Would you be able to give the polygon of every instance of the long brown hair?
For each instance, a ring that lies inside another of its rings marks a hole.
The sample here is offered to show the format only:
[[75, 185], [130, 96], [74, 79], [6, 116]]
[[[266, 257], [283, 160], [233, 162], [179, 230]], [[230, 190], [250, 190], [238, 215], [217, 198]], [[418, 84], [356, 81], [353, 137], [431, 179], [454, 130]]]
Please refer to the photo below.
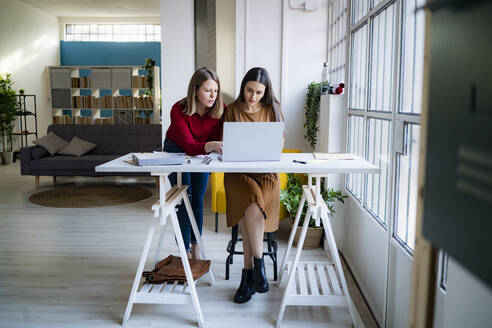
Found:
[[267, 70], [261, 67], [254, 67], [249, 70], [244, 77], [241, 83], [239, 95], [235, 101], [236, 105], [238, 105], [245, 102], [244, 91], [245, 86], [247, 82], [252, 81], [259, 82], [265, 86], [265, 93], [260, 102], [264, 107], [270, 108], [274, 111], [275, 117], [277, 122], [284, 121], [283, 115], [281, 111], [280, 104], [279, 100], [275, 97], [270, 78]]
[[189, 83], [188, 88], [187, 97], [182, 99], [180, 102], [185, 107], [183, 111], [186, 115], [192, 115], [197, 113], [198, 109], [196, 97], [196, 92], [205, 81], [209, 80], [213, 80], [217, 83], [218, 87], [217, 97], [213, 105], [208, 113], [209, 116], [216, 119], [220, 119], [222, 116], [224, 108], [219, 78], [215, 72], [209, 69], [203, 67], [197, 70], [192, 76]]

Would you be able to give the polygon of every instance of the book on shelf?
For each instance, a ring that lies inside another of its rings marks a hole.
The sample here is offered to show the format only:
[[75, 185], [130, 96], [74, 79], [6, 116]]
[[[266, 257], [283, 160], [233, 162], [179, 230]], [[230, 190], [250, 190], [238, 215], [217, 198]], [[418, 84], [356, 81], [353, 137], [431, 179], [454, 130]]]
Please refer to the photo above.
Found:
[[74, 88], [80, 88], [80, 79], [76, 77], [72, 77], [71, 80], [71, 87]]
[[68, 115], [64, 115], [62, 116], [53, 116], [53, 124], [72, 124], [73, 122], [72, 118]]
[[77, 116], [76, 119], [76, 124], [83, 125], [88, 125], [92, 124], [92, 119], [91, 117]]
[[132, 76], [132, 87], [135, 88], [147, 88], [146, 83], [146, 77], [144, 76]]
[[136, 98], [135, 99], [136, 108], [138, 109], [151, 109], [154, 107], [153, 104], [153, 96], [141, 96]]
[[94, 120], [94, 124], [97, 125], [111, 125], [113, 121], [112, 122], [112, 118], [108, 117], [106, 118], [95, 118]]
[[114, 100], [114, 108], [124, 108], [129, 109], [133, 108], [133, 97], [129, 96], [116, 96]]
[[90, 88], [91, 86], [91, 78], [87, 76], [82, 76], [84, 77], [72, 77], [71, 80], [71, 87], [74, 88]]
[[93, 108], [94, 102], [94, 97], [92, 96], [73, 96], [72, 99], [72, 108], [78, 109], [83, 108]]
[[132, 158], [135, 163], [140, 166], [165, 165], [179, 165], [184, 164], [186, 155], [185, 153], [179, 153], [157, 152], [151, 153], [133, 153]]
[[149, 117], [143, 118], [139, 117], [135, 117], [135, 123], [136, 125], [140, 125], [151, 124], [151, 118]]
[[82, 76], [84, 77], [80, 77], [80, 82], [81, 88], [90, 88], [91, 86], [91, 78], [87, 76]]

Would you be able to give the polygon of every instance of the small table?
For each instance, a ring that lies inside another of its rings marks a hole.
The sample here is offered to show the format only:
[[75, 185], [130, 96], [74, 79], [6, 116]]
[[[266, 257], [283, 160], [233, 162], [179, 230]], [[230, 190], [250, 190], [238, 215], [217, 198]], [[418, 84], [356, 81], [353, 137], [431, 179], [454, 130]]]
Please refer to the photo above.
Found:
[[[286, 305], [347, 306], [355, 324], [354, 308], [349, 295], [330, 223], [328, 219], [329, 211], [320, 194], [320, 178], [328, 174], [363, 173], [380, 173], [379, 169], [360, 157], [350, 160], [336, 160], [314, 161], [313, 153], [282, 153], [280, 161], [270, 162], [222, 162], [214, 159], [209, 165], [201, 163], [201, 158], [191, 158], [191, 163], [179, 165], [139, 167], [126, 162], [132, 155], [126, 155], [96, 167], [96, 172], [149, 172], [155, 176], [160, 176], [159, 201], [153, 206], [154, 218], [160, 218], [160, 224], [165, 227], [167, 216], [171, 219], [187, 278], [189, 288], [183, 287], [178, 291], [189, 290], [189, 296], [183, 296], [179, 293], [172, 293], [177, 286], [167, 288], [172, 292], [161, 295], [162, 286], [156, 291], [150, 286], [144, 284], [139, 292], [142, 271], [158, 220], [153, 220], [146, 241], [123, 320], [123, 325], [128, 320], [133, 303], [159, 303], [176, 304], [193, 303], [199, 327], [203, 327], [204, 321], [181, 234], [174, 207], [182, 200], [185, 204], [203, 259], [206, 259], [205, 249], [201, 240], [186, 192], [186, 186], [181, 186], [181, 175], [178, 173], [178, 186], [171, 187], [167, 176], [173, 172], [215, 172], [238, 173], [308, 173], [310, 185], [303, 188], [303, 197], [289, 238], [288, 247], [283, 259], [280, 271], [280, 282], [284, 269], [288, 271], [288, 282], [282, 300], [277, 321], [277, 327], [280, 325]], [[304, 202], [308, 203], [308, 215], [314, 217], [318, 225], [322, 220], [332, 257], [332, 263], [307, 263], [299, 262], [309, 219], [305, 219], [294, 261], [287, 262], [302, 208]], [[321, 286], [319, 290], [312, 285], [316, 280], [314, 271], [318, 271]], [[297, 296], [294, 277], [297, 273], [301, 292]], [[162, 242], [163, 231], [159, 240], [155, 261], [159, 261], [158, 254]], [[307, 291], [305, 269], [309, 278], [311, 294]], [[215, 284], [211, 270], [209, 274], [210, 284]], [[327, 279], [331, 280], [332, 289], [328, 287]], [[311, 179], [315, 178], [316, 184], [311, 184]], [[305, 164], [293, 162], [293, 160], [305, 162]], [[338, 285], [338, 278], [342, 286]]]

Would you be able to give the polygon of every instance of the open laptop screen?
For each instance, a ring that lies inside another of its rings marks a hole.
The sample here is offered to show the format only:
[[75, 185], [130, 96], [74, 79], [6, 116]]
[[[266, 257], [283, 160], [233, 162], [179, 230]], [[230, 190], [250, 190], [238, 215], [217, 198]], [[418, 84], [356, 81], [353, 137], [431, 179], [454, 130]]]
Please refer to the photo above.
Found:
[[282, 138], [284, 126], [284, 122], [225, 122], [223, 133], [223, 150], [222, 161], [279, 161], [282, 149]]

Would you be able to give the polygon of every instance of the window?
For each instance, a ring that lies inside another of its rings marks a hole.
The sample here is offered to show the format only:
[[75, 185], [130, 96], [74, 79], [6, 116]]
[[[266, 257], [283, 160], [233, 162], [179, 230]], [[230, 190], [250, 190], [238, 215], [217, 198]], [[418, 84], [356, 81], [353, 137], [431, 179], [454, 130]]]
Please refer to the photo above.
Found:
[[403, 151], [396, 154], [396, 178], [395, 223], [394, 238], [412, 253], [415, 246], [415, 229], [417, 213], [418, 179], [418, 170], [420, 135], [420, 115], [422, 103], [424, 48], [424, 30], [425, 24], [424, 11], [415, 11], [419, 7], [425, 5], [425, 0], [404, 1], [402, 5], [401, 54], [399, 97], [398, 112], [396, 117], [403, 122], [403, 138], [404, 144]]
[[366, 174], [366, 189], [364, 206], [373, 215], [385, 225], [387, 222], [387, 210], [389, 198], [388, 192], [388, 188], [390, 180], [390, 165], [391, 125], [391, 121], [382, 119], [368, 118], [367, 137], [367, 154], [366, 159], [381, 169], [381, 174]]
[[395, 226], [396, 238], [413, 251], [415, 244], [415, 230], [417, 211], [417, 203], [418, 169], [420, 134], [420, 126], [416, 124], [405, 124], [404, 143], [404, 153], [397, 156], [397, 201]]
[[352, 49], [350, 83], [350, 92], [349, 97], [350, 109], [363, 110], [367, 107], [365, 106], [366, 88], [367, 55], [367, 25], [365, 25], [352, 33]]
[[425, 0], [420, 0], [416, 1], [405, 1], [404, 4], [402, 22], [402, 54], [401, 77], [401, 105], [399, 109], [401, 113], [420, 114], [422, 102], [423, 67], [424, 45], [424, 35], [425, 17], [423, 11], [417, 11], [415, 9], [425, 5]]
[[395, 32], [395, 4], [392, 4], [374, 17], [371, 24], [372, 52], [371, 56], [370, 85], [369, 110], [391, 112], [393, 107], [391, 101], [392, 100], [394, 71], [393, 71], [395, 56], [395, 44], [394, 40]]
[[[363, 137], [364, 131], [364, 117], [354, 115], [350, 115], [348, 119], [348, 129], [349, 133], [348, 140], [348, 152], [364, 157]], [[363, 174], [347, 174], [346, 183], [346, 187], [348, 191], [352, 193], [354, 197], [360, 201], [362, 197], [362, 182]]]
[[329, 65], [330, 83], [336, 83], [345, 82], [346, 77], [345, 73], [346, 65], [347, 30], [347, 15], [348, 17], [347, 8], [348, 0], [336, 0], [332, 2], [329, 14], [329, 47], [328, 51]]
[[[418, 178], [418, 166], [420, 134], [420, 108], [422, 104], [424, 31], [424, 14], [415, 10], [424, 4], [425, 0], [408, 1], [404, 0], [352, 0], [350, 34], [351, 38], [348, 92], [348, 127], [347, 131], [348, 151], [359, 154], [381, 169], [381, 174], [346, 175], [346, 188], [376, 220], [385, 227], [391, 227], [393, 236], [407, 251], [412, 252], [414, 247]], [[401, 52], [397, 51], [400, 46]]]
[[352, 3], [352, 24], [354, 24], [358, 22], [361, 18], [367, 14], [368, 10], [369, 0], [353, 0]]
[[132, 42], [160, 42], [161, 38], [161, 29], [159, 24], [65, 24], [65, 41], [87, 41]]

